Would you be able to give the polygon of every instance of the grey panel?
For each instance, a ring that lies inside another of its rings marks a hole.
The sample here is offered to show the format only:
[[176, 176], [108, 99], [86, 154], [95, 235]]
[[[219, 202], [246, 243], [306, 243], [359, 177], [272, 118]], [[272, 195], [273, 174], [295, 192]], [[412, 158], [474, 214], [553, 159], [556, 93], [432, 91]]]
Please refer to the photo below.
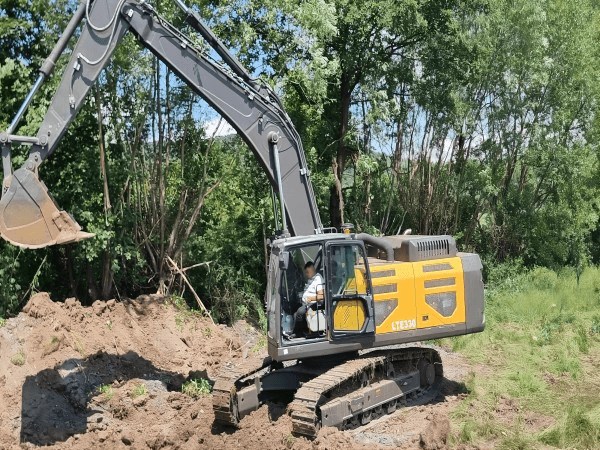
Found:
[[439, 264], [424, 265], [423, 267], [423, 271], [424, 273], [440, 271], [448, 270], [452, 270], [453, 268], [451, 264], [447, 263], [441, 263]]
[[398, 298], [393, 298], [395, 299], [378, 300], [374, 302], [375, 308], [375, 312], [376, 326], [380, 326], [387, 318], [398, 305]]
[[373, 286], [373, 293], [376, 294], [380, 294], [397, 292], [397, 284], [386, 284], [388, 285]]
[[464, 294], [466, 310], [466, 325], [469, 332], [477, 332], [481, 331], [485, 328], [484, 301], [484, 289], [482, 277], [482, 265], [478, 254], [462, 253], [457, 254], [461, 258], [464, 274]]
[[237, 398], [239, 411], [239, 415], [240, 419], [259, 408], [260, 403], [259, 403], [257, 386], [254, 384], [243, 389], [237, 393]]
[[424, 287], [427, 288], [431, 288], [448, 286], [452, 286], [456, 284], [456, 279], [453, 277], [449, 278], [433, 280], [426, 280], [424, 283]]
[[409, 343], [466, 334], [467, 330], [464, 323], [420, 329], [403, 331], [402, 332], [371, 335], [332, 341], [321, 340], [315, 341], [306, 340], [298, 345], [292, 345], [285, 347], [278, 347], [274, 341], [269, 340], [268, 350], [272, 360], [281, 361], [331, 355], [389, 345]]
[[443, 292], [441, 293], [429, 294], [425, 295], [425, 299], [426, 303], [434, 309], [440, 314], [445, 317], [449, 317], [453, 314], [456, 309], [456, 292]]
[[371, 271], [371, 277], [372, 279], [379, 278], [387, 277], [391, 277], [396, 275], [396, 273], [395, 268], [391, 270], [375, 271]]

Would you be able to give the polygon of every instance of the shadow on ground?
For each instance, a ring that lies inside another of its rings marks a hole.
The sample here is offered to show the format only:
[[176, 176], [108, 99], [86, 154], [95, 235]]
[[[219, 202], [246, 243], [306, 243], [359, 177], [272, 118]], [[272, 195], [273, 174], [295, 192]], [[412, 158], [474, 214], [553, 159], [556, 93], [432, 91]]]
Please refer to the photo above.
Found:
[[115, 383], [121, 383], [135, 378], [144, 380], [150, 392], [154, 389], [165, 391], [180, 390], [185, 378], [181, 374], [165, 371], [156, 367], [149, 361], [131, 351], [121, 356], [100, 352], [85, 358], [72, 358], [51, 369], [46, 369], [27, 377], [22, 389], [22, 406], [20, 442], [40, 445], [49, 445], [67, 440], [70, 436], [88, 431], [92, 417], [105, 411], [88, 407], [88, 403], [92, 396], [97, 395], [99, 386]]

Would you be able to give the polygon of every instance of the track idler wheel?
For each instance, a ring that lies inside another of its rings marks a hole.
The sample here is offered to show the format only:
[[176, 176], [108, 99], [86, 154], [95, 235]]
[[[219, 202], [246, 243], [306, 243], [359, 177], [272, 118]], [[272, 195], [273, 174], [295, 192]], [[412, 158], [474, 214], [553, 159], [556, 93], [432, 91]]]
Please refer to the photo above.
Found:
[[25, 168], [21, 168], [14, 172], [10, 181], [10, 185], [0, 201], [0, 235], [9, 242], [18, 246], [32, 249], [41, 248], [56, 244], [65, 244], [80, 241], [94, 236], [94, 234], [84, 232], [74, 219], [66, 211], [61, 211], [48, 193], [45, 185], [39, 179], [36, 173]]

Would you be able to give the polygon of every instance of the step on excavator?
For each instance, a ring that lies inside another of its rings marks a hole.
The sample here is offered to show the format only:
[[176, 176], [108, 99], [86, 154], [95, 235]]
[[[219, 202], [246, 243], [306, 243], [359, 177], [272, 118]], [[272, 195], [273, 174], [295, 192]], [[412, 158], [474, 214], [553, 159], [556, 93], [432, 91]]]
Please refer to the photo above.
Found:
[[[39, 76], [7, 130], [0, 135], [4, 176], [0, 204], [0, 235], [14, 245], [33, 249], [91, 238], [66, 211], [60, 210], [39, 178], [38, 168], [52, 153], [125, 34], [130, 33], [229, 122], [255, 155], [278, 196], [274, 206], [280, 231], [268, 242], [270, 253], [265, 304], [268, 321], [268, 356], [259, 364], [224, 364], [213, 387], [213, 405], [216, 423], [235, 425], [267, 400], [289, 399], [294, 434], [314, 438], [322, 425], [348, 429], [365, 424], [378, 415], [393, 412], [397, 407], [427, 401], [436, 397], [443, 374], [441, 357], [435, 349], [409, 343], [479, 332], [485, 328], [482, 262], [477, 254], [458, 252], [452, 236], [423, 236], [403, 235], [382, 237], [322, 227], [301, 140], [277, 95], [269, 86], [252, 77], [205, 24], [197, 12], [179, 0], [174, 0], [185, 16], [185, 22], [198, 32], [220, 58], [214, 58], [194, 45], [193, 40], [169, 23], [145, 0], [82, 0], [56, 45], [40, 69]], [[81, 25], [81, 33], [36, 137], [13, 135], [33, 96], [51, 72], [73, 34]], [[30, 154], [23, 166], [13, 172], [11, 161], [11, 144], [31, 144]], [[306, 267], [310, 267], [310, 281], [305, 280]]]

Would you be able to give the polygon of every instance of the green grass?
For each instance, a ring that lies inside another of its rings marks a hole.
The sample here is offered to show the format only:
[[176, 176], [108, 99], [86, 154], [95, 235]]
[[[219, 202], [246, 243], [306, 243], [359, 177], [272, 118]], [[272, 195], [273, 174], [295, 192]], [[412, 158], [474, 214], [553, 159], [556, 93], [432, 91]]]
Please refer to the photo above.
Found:
[[[195, 330], [198, 322], [202, 319], [206, 317], [202, 311], [189, 308], [184, 299], [178, 296], [174, 295], [170, 297], [170, 302], [177, 311], [175, 317], [176, 329], [181, 332], [186, 328], [186, 324], [190, 323], [189, 330], [191, 331]], [[213, 331], [208, 328], [206, 328], [201, 331], [205, 336], [210, 337]]]
[[101, 385], [98, 389], [99, 392], [104, 395], [104, 398], [108, 401], [109, 401], [113, 398], [114, 394], [114, 390], [112, 386], [107, 384], [108, 385]]
[[146, 385], [142, 383], [135, 385], [132, 389], [130, 393], [130, 397], [133, 399], [148, 394], [148, 391]]
[[186, 382], [182, 386], [182, 392], [194, 398], [201, 397], [205, 397], [210, 395], [211, 391], [211, 387], [209, 381], [201, 378], [202, 379], [192, 379]]
[[4, 327], [6, 324], [7, 320], [5, 318], [1, 318], [0, 316], [0, 328]]
[[[575, 273], [567, 270], [557, 273], [541, 267], [528, 271], [504, 271], [504, 277], [495, 275], [495, 284], [486, 290], [486, 329], [483, 333], [445, 339], [438, 342], [463, 354], [474, 363], [486, 368], [470, 375], [465, 382], [470, 394], [452, 414], [456, 443], [477, 443], [493, 441], [496, 448], [536, 448], [542, 445], [550, 445], [561, 448], [600, 448], [600, 398], [595, 394], [600, 383], [600, 374], [594, 364], [600, 356], [600, 268], [589, 268], [584, 271], [578, 285]], [[518, 418], [510, 424], [497, 420], [494, 414], [501, 400], [508, 398], [519, 406]], [[526, 413], [549, 417], [554, 425], [533, 435], [520, 421]]]
[[266, 334], [260, 333], [258, 336], [256, 343], [254, 345], [251, 350], [254, 353], [258, 353], [262, 350], [267, 348], [267, 339]]

